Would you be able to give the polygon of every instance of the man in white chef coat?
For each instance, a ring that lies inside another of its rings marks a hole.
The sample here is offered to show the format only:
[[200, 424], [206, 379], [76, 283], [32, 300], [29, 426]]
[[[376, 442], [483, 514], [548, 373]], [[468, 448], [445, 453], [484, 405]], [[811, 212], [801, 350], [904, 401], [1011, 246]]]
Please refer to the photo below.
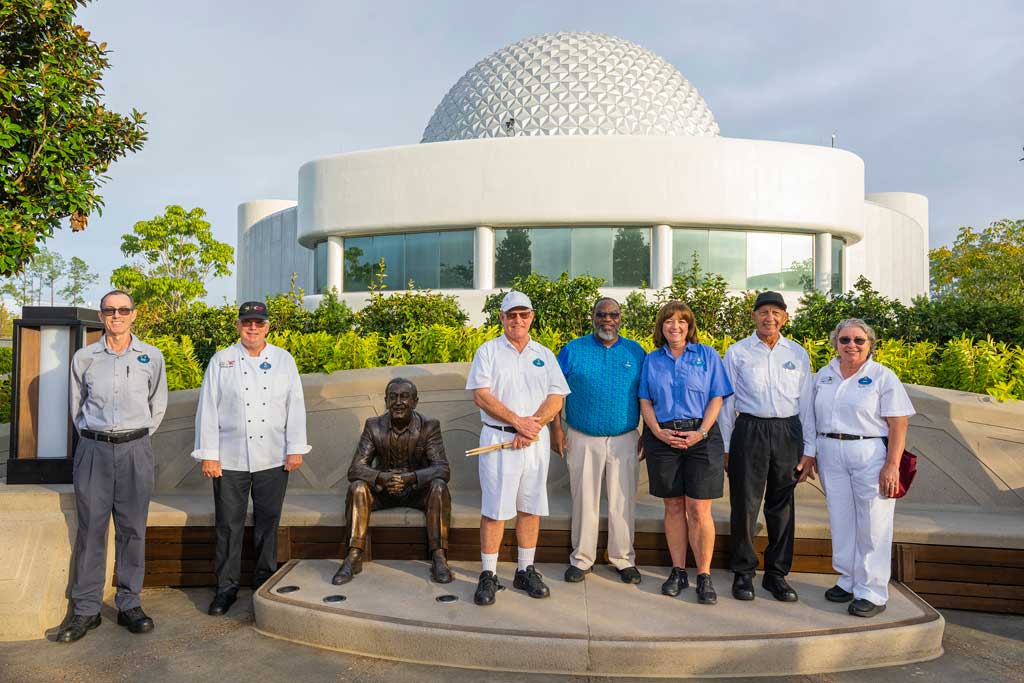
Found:
[[248, 301], [240, 306], [236, 327], [240, 336], [240, 342], [215, 354], [208, 365], [201, 388], [196, 420], [194, 459], [201, 461], [203, 475], [213, 479], [217, 543], [215, 561], [217, 592], [207, 611], [211, 615], [224, 615], [236, 599], [240, 578], [242, 545], [248, 499], [251, 489], [254, 522], [253, 537], [256, 560], [252, 578], [254, 591], [276, 571], [276, 536], [290, 471], [297, 469], [311, 448], [307, 441], [303, 390], [295, 361], [287, 351], [266, 342], [270, 321], [265, 303]]

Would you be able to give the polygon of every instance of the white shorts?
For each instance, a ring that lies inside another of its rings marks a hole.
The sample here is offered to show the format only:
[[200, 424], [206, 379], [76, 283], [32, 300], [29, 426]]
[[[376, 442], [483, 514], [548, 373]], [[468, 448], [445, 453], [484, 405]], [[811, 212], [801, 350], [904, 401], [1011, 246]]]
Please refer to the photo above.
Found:
[[[504, 520], [515, 518], [517, 511], [542, 516], [548, 515], [547, 477], [550, 458], [550, 439], [548, 427], [544, 427], [540, 432], [538, 441], [523, 449], [515, 450], [505, 449], [479, 455], [478, 468], [481, 491], [481, 514], [491, 519]], [[480, 434], [480, 446], [487, 446], [512, 440], [513, 434], [494, 429], [484, 424]]]

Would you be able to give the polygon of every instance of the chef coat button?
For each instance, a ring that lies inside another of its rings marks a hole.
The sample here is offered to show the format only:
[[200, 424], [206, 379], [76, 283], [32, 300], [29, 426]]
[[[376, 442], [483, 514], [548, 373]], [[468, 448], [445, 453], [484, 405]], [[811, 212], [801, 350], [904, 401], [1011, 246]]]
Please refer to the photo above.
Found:
[[263, 386], [264, 390], [268, 390], [267, 389], [266, 385], [264, 388]]
[[249, 405], [249, 403], [246, 403], [247, 408]]
[[248, 420], [246, 421], [250, 423], [251, 423], [252, 420], [250, 419]]

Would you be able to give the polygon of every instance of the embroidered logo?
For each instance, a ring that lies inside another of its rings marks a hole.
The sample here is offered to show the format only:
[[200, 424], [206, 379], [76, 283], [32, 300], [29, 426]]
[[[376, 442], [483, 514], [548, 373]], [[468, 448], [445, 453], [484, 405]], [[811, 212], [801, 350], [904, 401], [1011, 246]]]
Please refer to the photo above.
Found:
[[873, 380], [869, 377], [864, 377], [857, 381], [861, 385], [862, 385], [866, 386], [872, 384]]
[[796, 365], [791, 361], [787, 361], [783, 366], [783, 368], [790, 370], [792, 370], [796, 369]]
[[701, 358], [697, 358], [694, 362], [693, 365], [699, 367], [703, 366], [705, 365], [705, 361]]
[[632, 365], [629, 360], [625, 361], [624, 366], [626, 368], [631, 368], [632, 366]]
[[835, 378], [831, 375], [826, 375], [821, 379], [820, 383], [823, 384], [832, 384]]
[[265, 361], [259, 365], [259, 369], [265, 370], [269, 370], [272, 366], [269, 362]]
[[145, 364], [150, 362], [150, 358], [147, 354], [143, 354], [137, 357], [138, 362]]
[[227, 360], [219, 362], [219, 367], [224, 368], [230, 368], [235, 367], [236, 361], [234, 360]]
[[546, 364], [545, 363], [544, 361], [538, 358], [533, 360], [533, 364], [537, 367], [542, 367]]

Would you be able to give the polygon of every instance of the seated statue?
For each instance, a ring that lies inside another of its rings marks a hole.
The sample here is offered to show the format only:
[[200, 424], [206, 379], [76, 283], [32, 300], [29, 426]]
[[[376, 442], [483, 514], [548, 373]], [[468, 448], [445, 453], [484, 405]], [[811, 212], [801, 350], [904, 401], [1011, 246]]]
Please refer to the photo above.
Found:
[[419, 395], [414, 383], [404, 378], [390, 380], [385, 390], [386, 415], [367, 419], [348, 473], [350, 483], [346, 507], [346, 521], [349, 534], [348, 553], [331, 582], [336, 585], [345, 584], [361, 572], [371, 511], [395, 507], [411, 507], [425, 511], [427, 537], [431, 563], [431, 578], [437, 583], [449, 583], [453, 579], [446, 557], [451, 516], [451, 499], [447, 484], [451, 474], [444, 449], [439, 422], [415, 412]]

